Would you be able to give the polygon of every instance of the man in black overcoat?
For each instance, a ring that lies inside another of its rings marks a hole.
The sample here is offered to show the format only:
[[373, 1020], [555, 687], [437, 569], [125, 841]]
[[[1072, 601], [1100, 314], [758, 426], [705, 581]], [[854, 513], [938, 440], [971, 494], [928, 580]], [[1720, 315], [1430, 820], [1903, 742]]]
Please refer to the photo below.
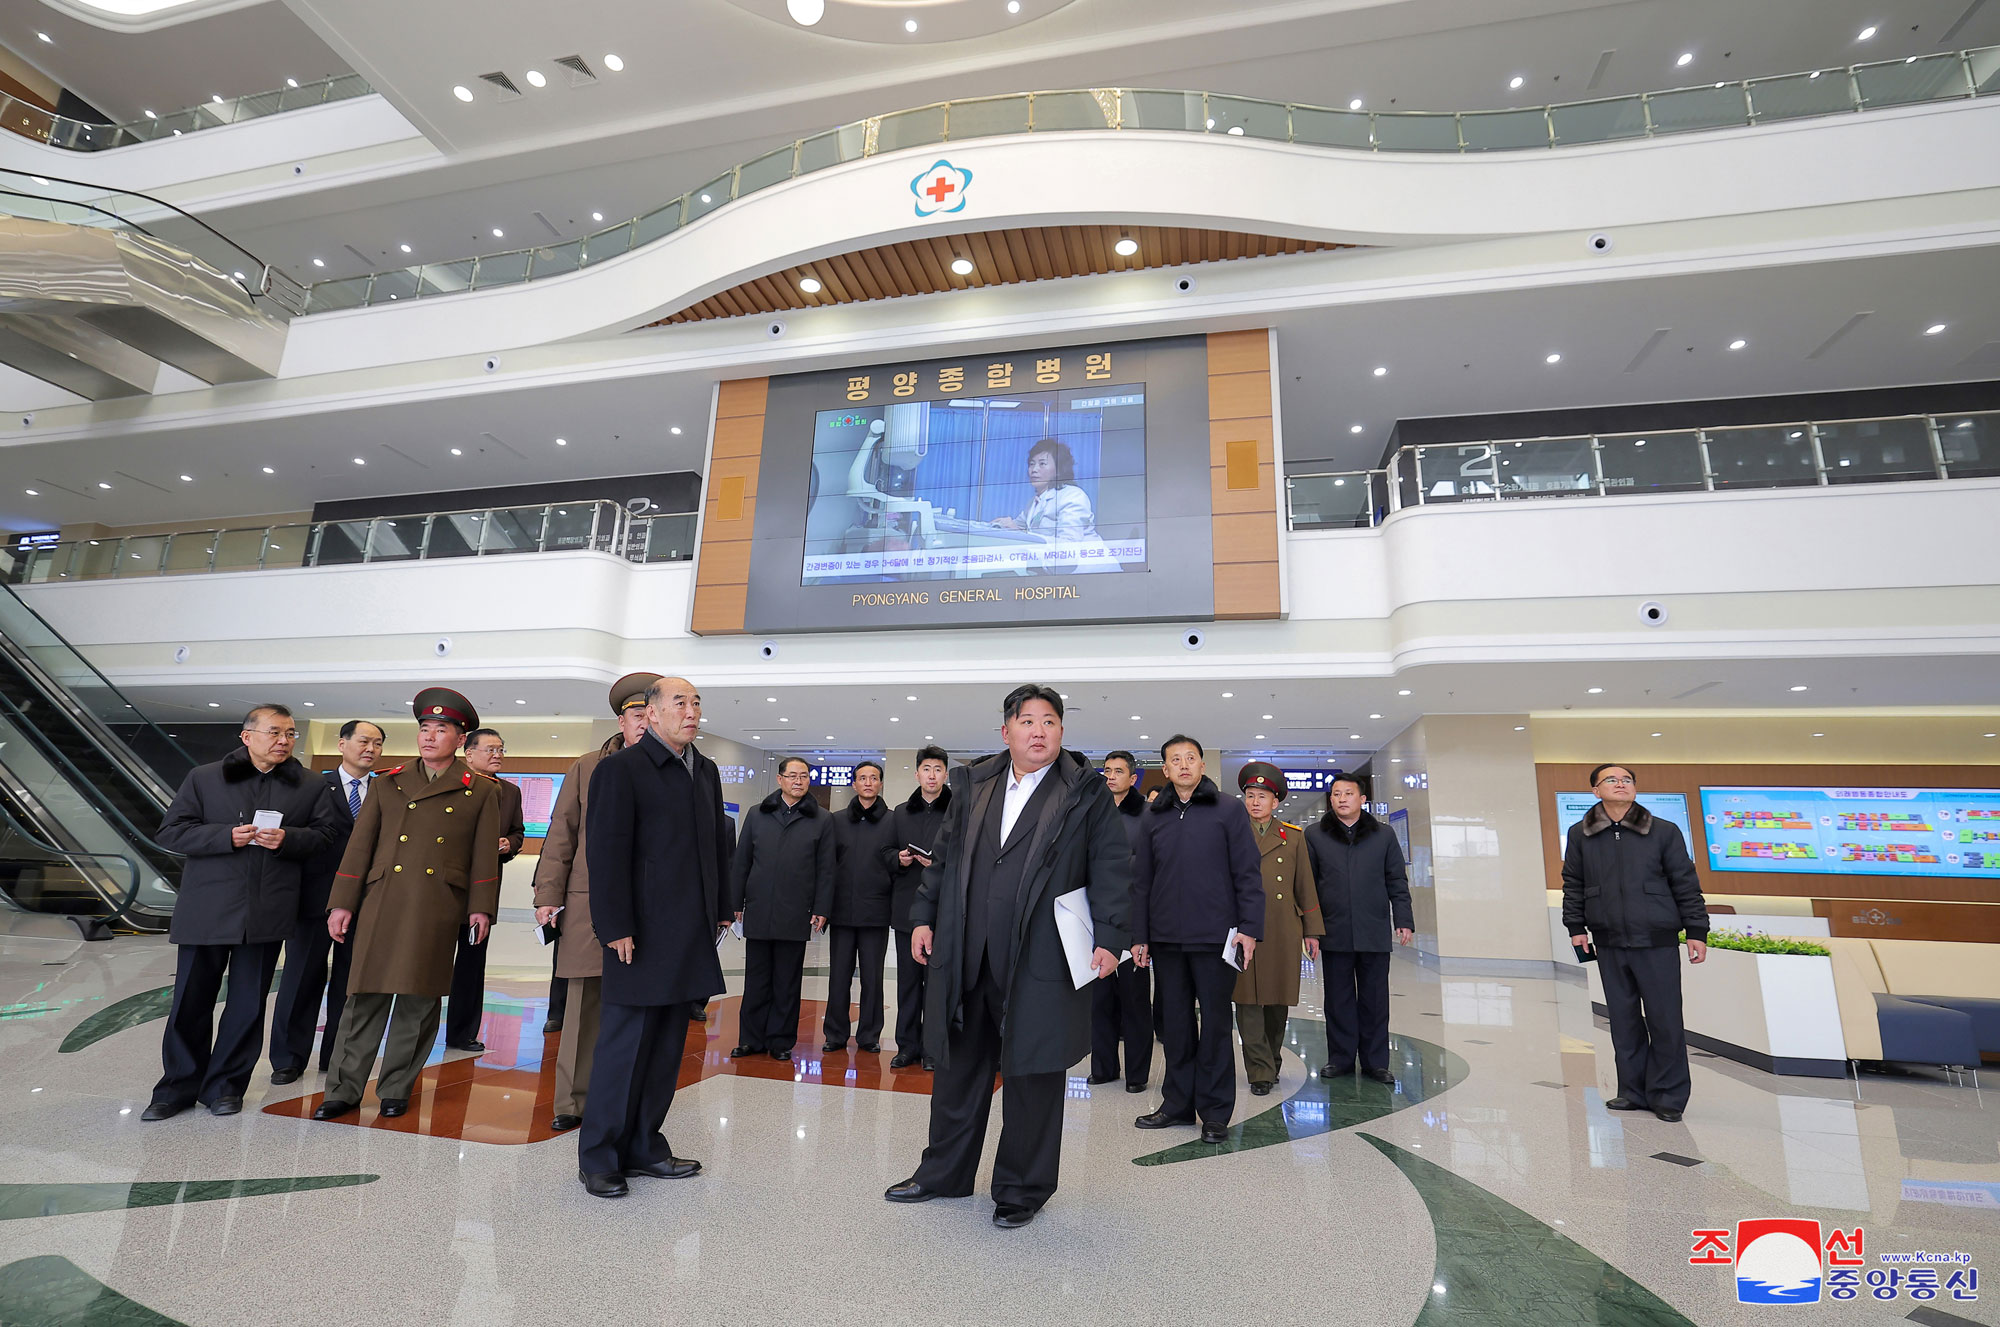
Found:
[[913, 954], [930, 967], [924, 1024], [925, 1050], [939, 1063], [932, 1093], [929, 1143], [915, 1174], [884, 1194], [891, 1202], [912, 1203], [973, 1193], [998, 1070], [1004, 1077], [1003, 1126], [992, 1178], [995, 1226], [1012, 1229], [1028, 1224], [1057, 1188], [1066, 1070], [1089, 1052], [1091, 1020], [1090, 984], [1077, 985], [1056, 919], [1057, 899], [1082, 902], [1093, 926], [1089, 967], [1098, 980], [1112, 975], [1127, 941], [1130, 849], [1105, 783], [1080, 754], [1062, 749], [1062, 697], [1051, 688], [1030, 684], [1016, 688], [1003, 703], [1004, 751], [953, 771], [947, 821], [913, 909]]
[[802, 757], [788, 756], [779, 761], [779, 788], [743, 816], [730, 877], [732, 908], [745, 940], [744, 988], [739, 1009], [739, 1044], [729, 1053], [732, 1060], [766, 1051], [776, 1060], [789, 1061], [797, 1040], [805, 950], [812, 935], [825, 929], [833, 901], [835, 876], [834, 822], [810, 794], [810, 765]]
[[579, 1178], [593, 1197], [624, 1197], [627, 1175], [682, 1179], [700, 1171], [700, 1162], [675, 1156], [661, 1131], [675, 1093], [692, 1008], [725, 989], [716, 948], [727, 913], [727, 881], [733, 845], [717, 767], [694, 745], [701, 714], [701, 698], [685, 678], [661, 678], [648, 691], [648, 731], [640, 740], [599, 762], [590, 782], [585, 826], [593, 926], [605, 950], [598, 1038], [579, 1134]]
[[915, 923], [911, 915], [924, 871], [932, 864], [932, 851], [949, 809], [951, 796], [947, 783], [950, 762], [948, 753], [932, 744], [917, 751], [917, 788], [907, 802], [895, 808], [893, 837], [897, 850], [897, 868], [892, 892], [891, 917], [897, 965], [896, 1053], [889, 1065], [894, 1070], [920, 1063], [926, 1071], [936, 1066], [922, 1051], [924, 987], [928, 968], [915, 958], [910, 944]]
[[[181, 785], [156, 837], [161, 846], [187, 856], [169, 936], [177, 948], [177, 977], [162, 1042], [163, 1074], [141, 1119], [163, 1120], [200, 1101], [215, 1115], [236, 1115], [262, 1045], [264, 1010], [281, 945], [294, 932], [300, 908], [301, 865], [325, 847], [338, 828], [331, 788], [291, 758], [298, 732], [289, 708], [273, 704], [256, 707], [246, 715], [240, 737], [244, 745], [221, 760], [192, 770]], [[214, 1007], [226, 974], [229, 988], [220, 1026], [212, 1024]], [[277, 824], [257, 826], [258, 813], [276, 814]]]

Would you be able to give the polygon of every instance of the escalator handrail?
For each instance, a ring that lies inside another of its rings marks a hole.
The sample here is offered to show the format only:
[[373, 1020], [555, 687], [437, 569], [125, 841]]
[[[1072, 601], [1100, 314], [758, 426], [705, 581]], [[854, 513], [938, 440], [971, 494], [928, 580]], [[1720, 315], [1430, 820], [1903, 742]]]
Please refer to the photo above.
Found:
[[[163, 814], [176, 791], [89, 708], [78, 704], [71, 712], [91, 730], [89, 734], [161, 807]], [[108, 692], [123, 702], [156, 739], [185, 763], [180, 777], [199, 763], [157, 724], [144, 716], [106, 676], [9, 586], [0, 584], [7, 598], [57, 643]], [[69, 696], [69, 688], [48, 675], [20, 643], [0, 631], [0, 646], [53, 701]]]
[[71, 779], [74, 788], [98, 795], [88, 798], [93, 808], [110, 820], [138, 847], [173, 861], [184, 861], [186, 856], [161, 846], [150, 833], [136, 827], [125, 814], [103, 797], [86, 775], [4, 694], [0, 694], [0, 713], [9, 718], [32, 739], [36, 739], [40, 755], [54, 763]]
[[[97, 889], [104, 902], [113, 906], [113, 912], [101, 919], [108, 924], [121, 920], [130, 920], [130, 912], [136, 906], [141, 885], [140, 868], [129, 855], [81, 852], [74, 852], [45, 841], [31, 828], [24, 825], [5, 804], [4, 800], [0, 800], [0, 820], [4, 826], [34, 847], [61, 859], [74, 868]], [[94, 864], [115, 863], [123, 867], [129, 878], [129, 887], [123, 890], [123, 902], [115, 900], [78, 865], [84, 860]], [[37, 859], [13, 857], [0, 857], [0, 863], [31, 863]]]

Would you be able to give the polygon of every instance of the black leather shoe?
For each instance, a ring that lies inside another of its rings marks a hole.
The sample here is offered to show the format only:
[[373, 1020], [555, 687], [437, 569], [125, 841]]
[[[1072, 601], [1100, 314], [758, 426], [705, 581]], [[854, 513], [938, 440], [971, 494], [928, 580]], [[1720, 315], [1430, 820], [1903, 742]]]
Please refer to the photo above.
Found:
[[1016, 1229], [1027, 1225], [1034, 1219], [1037, 1209], [1018, 1205], [998, 1204], [993, 1214], [992, 1223], [999, 1229]]
[[1148, 1081], [1142, 1081], [1135, 1083], [1127, 1082], [1126, 1091], [1132, 1094], [1136, 1094], [1146, 1092], [1148, 1085]]
[[287, 1085], [296, 1081], [302, 1076], [303, 1070], [299, 1068], [282, 1068], [273, 1070], [270, 1081], [275, 1085]]
[[378, 1113], [381, 1117], [392, 1118], [403, 1116], [408, 1111], [408, 1098], [391, 1098], [389, 1099], [380, 1099]]
[[552, 1118], [550, 1127], [556, 1132], [564, 1132], [572, 1130], [580, 1126], [582, 1120], [582, 1116], [571, 1114], [558, 1114]]
[[881, 1049], [879, 1042], [864, 1042], [859, 1044], [859, 1049], [862, 1053], [871, 1054], [879, 1054]]
[[1196, 1123], [1194, 1117], [1179, 1117], [1171, 1116], [1162, 1109], [1135, 1118], [1135, 1127], [1142, 1129], [1159, 1129]]
[[1372, 1081], [1385, 1085], [1393, 1086], [1396, 1080], [1393, 1074], [1387, 1069], [1363, 1069], [1362, 1076]]
[[624, 1173], [627, 1177], [640, 1176], [655, 1178], [674, 1179], [690, 1177], [699, 1173], [702, 1167], [700, 1161], [670, 1156], [665, 1159], [638, 1166], [625, 1167]]
[[561, 1032], [563, 1028], [563, 1021], [559, 1019], [550, 1019], [545, 1021], [542, 1031], [544, 1035]]
[[220, 1117], [240, 1114], [243, 1108], [242, 1098], [238, 1096], [232, 1096], [218, 1099], [208, 1105], [208, 1109], [211, 1115]]
[[623, 1197], [629, 1193], [629, 1189], [622, 1175], [617, 1173], [601, 1174], [593, 1174], [579, 1170], [579, 1178], [589, 1194], [595, 1197], [608, 1199]]
[[356, 1109], [355, 1103], [327, 1099], [312, 1114], [313, 1120], [330, 1120], [338, 1118]]
[[897, 1069], [906, 1068], [919, 1062], [920, 1057], [914, 1054], [899, 1051], [890, 1061], [890, 1069]]
[[1207, 1144], [1222, 1144], [1228, 1142], [1228, 1126], [1224, 1124], [1216, 1124], [1203, 1122], [1200, 1127], [1200, 1142]]
[[705, 1007], [699, 1007], [691, 1011], [690, 1016], [690, 1022], [706, 1023], [708, 1016], [707, 1011]]
[[924, 1071], [931, 1072], [935, 1072], [937, 1066], [934, 1057], [924, 1056], [921, 1061], [921, 1067]]
[[828, 1040], [822, 1047], [823, 1053], [831, 1053], [844, 1051], [847, 1045], [846, 1041], [836, 1041]]
[[1324, 1079], [1331, 1079], [1351, 1075], [1353, 1071], [1353, 1065], [1341, 1066], [1328, 1064], [1321, 1067], [1318, 1071], [1318, 1076]]
[[170, 1118], [186, 1109], [186, 1105], [169, 1102], [153, 1102], [146, 1107], [141, 1115], [141, 1121], [156, 1122]]
[[1253, 1082], [1249, 1085], [1252, 1095], [1259, 1096], [1268, 1095], [1276, 1084], [1265, 1082]]
[[484, 1042], [476, 1040], [455, 1043], [447, 1042], [447, 1049], [451, 1051], [478, 1053], [485, 1053], [486, 1047]]
[[747, 1045], [739, 1045], [729, 1052], [729, 1059], [738, 1059], [762, 1053], [758, 1047]]
[[1679, 1110], [1663, 1109], [1654, 1110], [1656, 1117], [1664, 1122], [1673, 1123], [1681, 1122], [1683, 1118], [1683, 1112]]
[[928, 1201], [941, 1195], [921, 1184], [914, 1176], [887, 1189], [884, 1194], [885, 1200], [896, 1203], [919, 1203]]
[[791, 1049], [785, 1048], [772, 1051], [771, 1056], [774, 1060], [785, 1061], [789, 1061], [793, 1058]]
[[1091, 1086], [1108, 1084], [1117, 1081], [1120, 1076], [1116, 1073], [1107, 1075], [1090, 1075], [1086, 1080], [1087, 1084]]
[[1649, 1109], [1645, 1104], [1619, 1095], [1604, 1103], [1607, 1109], [1617, 1111], [1643, 1111]]

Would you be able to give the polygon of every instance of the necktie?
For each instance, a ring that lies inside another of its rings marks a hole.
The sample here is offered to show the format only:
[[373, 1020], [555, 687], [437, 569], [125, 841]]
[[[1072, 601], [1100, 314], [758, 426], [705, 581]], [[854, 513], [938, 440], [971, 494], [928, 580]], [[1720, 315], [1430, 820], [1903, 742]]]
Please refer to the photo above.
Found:
[[350, 812], [353, 817], [358, 818], [361, 802], [360, 781], [356, 778], [350, 778], [348, 799], [350, 808]]

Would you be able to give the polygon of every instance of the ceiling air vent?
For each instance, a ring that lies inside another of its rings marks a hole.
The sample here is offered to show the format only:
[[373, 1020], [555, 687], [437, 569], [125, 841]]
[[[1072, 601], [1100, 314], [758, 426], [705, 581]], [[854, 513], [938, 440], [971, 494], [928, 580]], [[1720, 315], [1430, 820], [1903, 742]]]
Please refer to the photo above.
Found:
[[568, 72], [569, 85], [574, 88], [587, 86], [598, 82], [598, 76], [585, 59], [579, 55], [573, 54], [555, 58], [555, 63], [565, 68]]
[[493, 94], [496, 101], [509, 101], [518, 99], [523, 95], [517, 85], [503, 72], [496, 71], [480, 74], [479, 78], [493, 89]]

